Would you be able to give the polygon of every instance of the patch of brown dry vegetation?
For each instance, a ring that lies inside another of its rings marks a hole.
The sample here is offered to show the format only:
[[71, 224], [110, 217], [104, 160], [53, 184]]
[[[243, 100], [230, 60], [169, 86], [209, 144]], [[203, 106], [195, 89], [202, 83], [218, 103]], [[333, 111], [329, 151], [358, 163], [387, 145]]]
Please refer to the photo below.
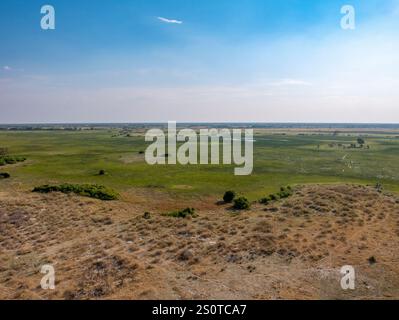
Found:
[[[106, 202], [60, 194], [0, 193], [0, 298], [13, 299], [109, 299], [117, 298], [134, 299], [267, 299], [297, 298], [313, 299], [350, 298], [399, 298], [399, 205], [396, 198], [364, 186], [342, 185], [323, 186], [311, 185], [297, 188], [292, 197], [266, 206], [258, 204], [252, 206], [251, 210], [234, 213], [226, 206], [214, 205], [215, 199], [208, 200], [212, 205], [197, 206], [198, 217], [182, 219], [166, 217], [147, 208], [159, 208], [159, 203]], [[344, 265], [353, 265], [357, 273], [356, 291], [347, 292], [340, 288], [340, 268]], [[40, 286], [40, 266], [48, 263], [54, 265], [56, 273], [56, 290], [43, 290]], [[144, 211], [153, 211], [150, 215], [143, 216]]]

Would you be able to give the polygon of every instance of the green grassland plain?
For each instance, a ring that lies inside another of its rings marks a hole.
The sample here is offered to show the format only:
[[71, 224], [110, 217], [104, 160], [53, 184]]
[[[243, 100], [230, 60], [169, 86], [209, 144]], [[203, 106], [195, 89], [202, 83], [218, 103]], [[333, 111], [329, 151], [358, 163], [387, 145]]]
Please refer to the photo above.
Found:
[[[27, 157], [27, 162], [0, 167], [1, 172], [5, 171], [11, 173], [11, 179], [0, 181], [0, 190], [12, 187], [24, 190], [28, 190], [38, 185], [52, 183], [89, 183], [102, 184], [126, 195], [135, 190], [148, 190], [149, 196], [153, 190], [180, 197], [221, 197], [224, 191], [232, 189], [246, 196], [251, 200], [256, 200], [270, 193], [276, 192], [281, 186], [317, 183], [349, 183], [374, 185], [379, 181], [387, 191], [399, 192], [399, 134], [386, 132], [326, 131], [321, 132], [286, 130], [273, 131], [269, 130], [255, 130], [254, 155], [254, 170], [251, 176], [234, 176], [234, 165], [148, 165], [140, 151], [144, 151], [148, 145], [144, 140], [144, 131], [132, 130], [127, 134], [119, 129], [76, 130], [75, 131], [55, 130], [14, 131], [10, 130], [0, 131], [0, 147], [8, 148], [10, 154]], [[344, 148], [343, 146], [355, 143], [360, 134], [366, 142], [364, 148]], [[106, 174], [102, 176], [98, 175], [100, 169], [106, 170]]]

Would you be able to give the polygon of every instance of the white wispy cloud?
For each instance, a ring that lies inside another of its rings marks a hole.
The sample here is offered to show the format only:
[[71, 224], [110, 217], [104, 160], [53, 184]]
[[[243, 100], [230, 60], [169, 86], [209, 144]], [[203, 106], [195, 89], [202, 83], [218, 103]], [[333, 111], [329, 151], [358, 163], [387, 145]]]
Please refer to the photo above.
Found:
[[169, 19], [162, 17], [158, 17], [156, 18], [163, 22], [173, 24], [181, 24], [184, 22], [182, 21], [177, 20], [173, 19]]
[[3, 66], [3, 69], [6, 71], [11, 71], [12, 68], [6, 65], [7, 66]]
[[269, 83], [269, 85], [276, 86], [310, 86], [313, 84], [311, 83], [303, 80], [297, 79], [282, 79], [277, 81]]

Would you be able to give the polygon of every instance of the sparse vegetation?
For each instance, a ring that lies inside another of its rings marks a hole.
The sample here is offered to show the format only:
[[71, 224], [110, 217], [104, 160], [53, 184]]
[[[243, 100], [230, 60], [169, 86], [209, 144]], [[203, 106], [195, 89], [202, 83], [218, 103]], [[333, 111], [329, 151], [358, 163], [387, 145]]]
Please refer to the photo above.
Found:
[[250, 208], [250, 203], [248, 199], [244, 197], [240, 197], [234, 200], [234, 204], [233, 208], [237, 210], [245, 210]]
[[[141, 205], [122, 202], [106, 203], [73, 197], [59, 196], [27, 195], [13, 190], [0, 192], [0, 224], [2, 231], [0, 238], [0, 258], [7, 267], [0, 270], [0, 275], [12, 277], [9, 286], [13, 291], [1, 291], [0, 296], [11, 299], [15, 298], [15, 292], [29, 298], [47, 297], [45, 293], [35, 290], [36, 286], [20, 288], [20, 283], [29, 283], [30, 275], [37, 271], [34, 249], [26, 246], [23, 252], [29, 259], [20, 258], [17, 264], [14, 257], [21, 256], [21, 243], [32, 243], [32, 247], [43, 245], [43, 235], [52, 234], [52, 239], [45, 246], [65, 267], [63, 271], [66, 278], [75, 279], [62, 289], [52, 293], [54, 299], [109, 298], [129, 297], [143, 298], [142, 291], [138, 291], [137, 287], [157, 289], [146, 293], [147, 298], [173, 298], [176, 293], [168, 289], [177, 284], [185, 294], [190, 290], [204, 290], [207, 298], [230, 297], [232, 291], [228, 285], [234, 278], [247, 288], [244, 293], [238, 292], [237, 298], [258, 294], [260, 285], [267, 287], [270, 282], [263, 277], [249, 276], [255, 271], [260, 274], [274, 273], [278, 282], [288, 273], [296, 280], [285, 283], [289, 293], [281, 292], [281, 298], [318, 298], [320, 290], [324, 290], [327, 283], [319, 280], [324, 276], [317, 273], [310, 281], [303, 280], [309, 269], [318, 267], [324, 258], [327, 266], [339, 265], [349, 255], [367, 264], [376, 263], [369, 268], [365, 267], [365, 283], [360, 282], [361, 292], [350, 292], [351, 297], [377, 297], [383, 294], [392, 297], [398, 297], [393, 286], [381, 286], [381, 291], [365, 290], [368, 284], [376, 280], [394, 284], [397, 279], [396, 269], [381, 276], [372, 269], [380, 263], [377, 253], [382, 257], [392, 253], [392, 247], [383, 244], [388, 243], [395, 247], [398, 242], [399, 217], [386, 211], [397, 212], [399, 207], [394, 196], [377, 194], [373, 186], [347, 184], [335, 185], [311, 185], [295, 187], [296, 196], [289, 198], [279, 205], [262, 208], [255, 204], [250, 211], [238, 211], [234, 214], [227, 214], [224, 206], [201, 207], [201, 215], [193, 219], [179, 219], [183, 214], [176, 212], [172, 218], [143, 212], [159, 205], [159, 199], [147, 198], [148, 202]], [[218, 281], [212, 288], [221, 288], [215, 293], [209, 289], [212, 283], [197, 280], [211, 272]], [[347, 293], [337, 296], [340, 291], [334, 279], [334, 290], [323, 293], [325, 297], [346, 298]], [[357, 242], [354, 248], [349, 245], [352, 240]], [[19, 270], [27, 270], [27, 274], [15, 272]], [[357, 227], [359, 221], [363, 221], [364, 226]], [[284, 274], [278, 272], [283, 266]], [[183, 212], [193, 212], [187, 208]], [[49, 253], [43, 257], [49, 259]]]
[[61, 185], [44, 185], [33, 189], [33, 192], [43, 193], [58, 192], [67, 193], [65, 194], [73, 193], [79, 195], [98, 199], [103, 200], [115, 200], [118, 198], [118, 194], [115, 191], [104, 186], [98, 185], [85, 184], [81, 185], [73, 184], [63, 184]]
[[151, 216], [150, 212], [145, 212], [143, 216], [144, 219], [148, 219], [147, 220], [151, 218]]
[[236, 197], [236, 193], [233, 191], [226, 191], [223, 197], [224, 202], [229, 203], [231, 203], [234, 199]]
[[371, 265], [377, 263], [377, 261], [375, 257], [373, 256], [371, 256], [368, 260], [369, 264]]
[[183, 250], [178, 256], [178, 260], [183, 261], [188, 261], [192, 259], [194, 255], [193, 254], [191, 251], [186, 249], [187, 250]]
[[186, 208], [184, 209], [179, 211], [175, 211], [167, 213], [165, 215], [170, 217], [181, 218], [185, 218], [189, 216], [194, 216], [195, 212], [195, 209], [193, 208]]

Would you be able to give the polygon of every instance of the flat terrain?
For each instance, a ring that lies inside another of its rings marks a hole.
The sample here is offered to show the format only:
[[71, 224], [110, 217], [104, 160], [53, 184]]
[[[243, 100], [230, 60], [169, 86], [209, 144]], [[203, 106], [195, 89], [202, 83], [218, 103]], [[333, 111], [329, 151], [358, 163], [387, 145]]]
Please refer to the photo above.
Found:
[[[185, 197], [212, 196], [223, 194], [226, 190], [233, 189], [254, 200], [276, 191], [283, 185], [291, 185], [309, 183], [334, 183], [351, 182], [374, 185], [378, 182], [382, 183], [385, 189], [399, 192], [399, 135], [391, 132], [373, 134], [369, 132], [336, 133], [336, 131], [299, 131], [284, 133], [261, 129], [255, 131], [254, 156], [254, 170], [252, 176], [242, 177], [233, 176], [234, 165], [197, 166], [149, 166], [140, 152], [146, 149], [143, 132], [138, 130], [122, 131], [114, 129], [102, 130], [68, 131], [0, 131], [0, 147], [7, 147], [12, 155], [25, 156], [28, 160], [24, 163], [0, 169], [12, 173], [13, 181], [6, 184], [20, 185], [22, 191], [44, 183], [97, 183], [111, 187], [122, 193], [135, 195], [137, 191], [158, 193]], [[365, 147], [353, 149], [344, 147], [356, 142], [360, 134], [365, 141]], [[100, 169], [107, 171], [106, 176], [97, 176]], [[1, 181], [0, 190], [5, 183]]]
[[[11, 173], [10, 179], [0, 179], [0, 298], [5, 299], [323, 299], [399, 299], [399, 134], [394, 129], [381, 132], [377, 130], [338, 130], [257, 129], [255, 134], [253, 175], [246, 177], [237, 177], [233, 175], [234, 166], [148, 166], [140, 152], [146, 149], [142, 130], [109, 129], [68, 131], [0, 131], [0, 147], [6, 147], [11, 155], [27, 157], [25, 162], [0, 167], [0, 172]], [[44, 184], [66, 183], [97, 183], [114, 189], [122, 195], [118, 201], [103, 201], [62, 193], [41, 194], [31, 193], [32, 187]], [[231, 206], [220, 201], [225, 191], [231, 189], [249, 198], [252, 203], [251, 210], [233, 211]], [[343, 291], [340, 285], [340, 267], [351, 264], [356, 270], [356, 291]], [[40, 286], [40, 267], [45, 264], [53, 264], [56, 274], [56, 290], [43, 290]], [[295, 190], [291, 197], [264, 205], [256, 201], [289, 185]], [[166, 216], [162, 213], [187, 208], [196, 208], [196, 216], [183, 219]], [[366, 141], [363, 147], [350, 147], [360, 136]], [[101, 169], [107, 173], [103, 176], [97, 175]]]

